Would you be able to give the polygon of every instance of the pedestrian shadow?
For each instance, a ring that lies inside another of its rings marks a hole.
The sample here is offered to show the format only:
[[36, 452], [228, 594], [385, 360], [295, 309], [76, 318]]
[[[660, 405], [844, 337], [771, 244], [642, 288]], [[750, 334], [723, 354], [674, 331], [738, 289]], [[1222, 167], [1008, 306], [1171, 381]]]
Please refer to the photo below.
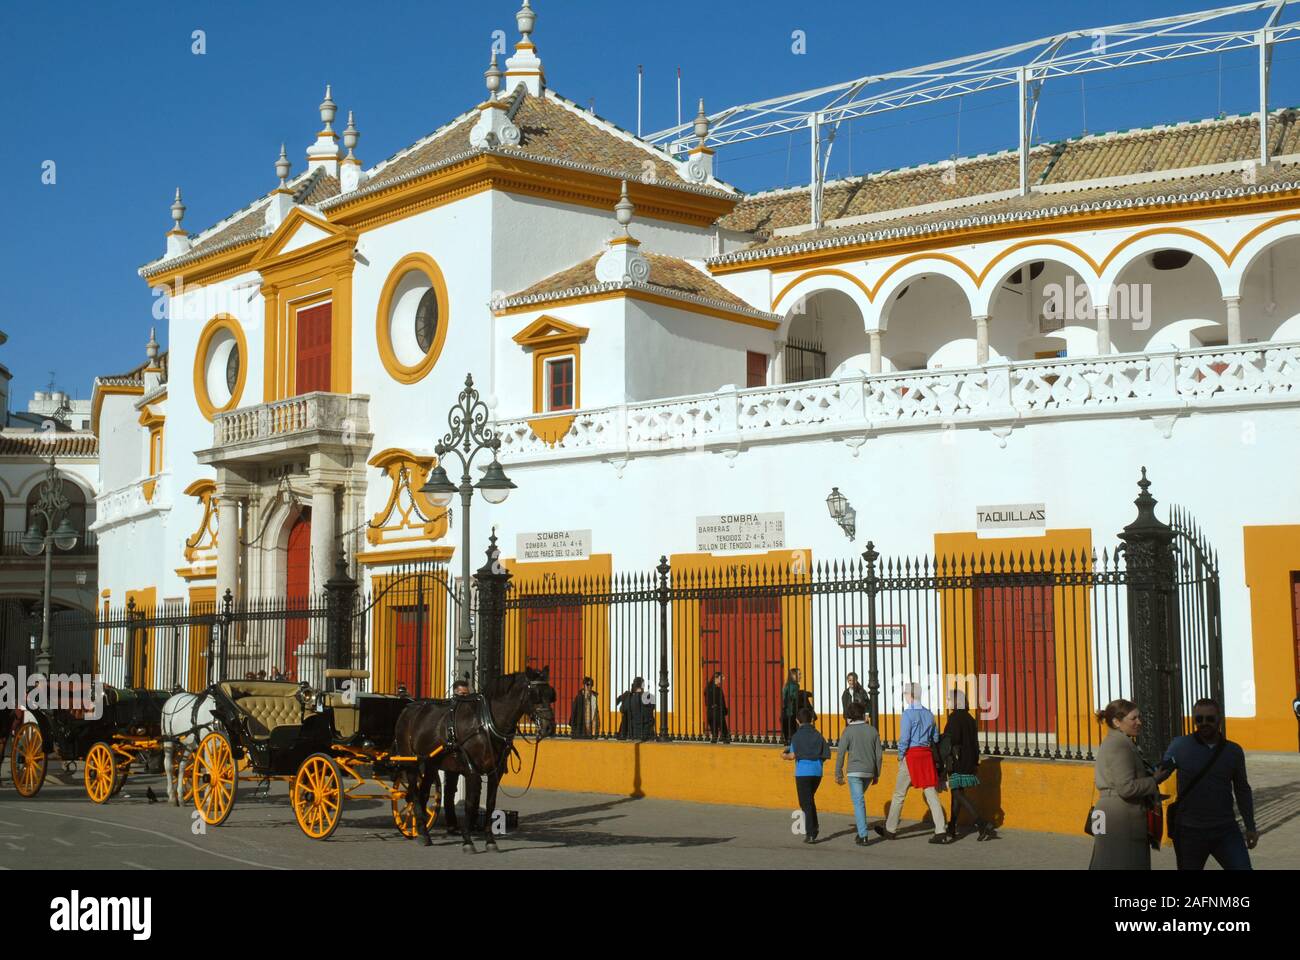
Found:
[[1292, 782], [1285, 784], [1254, 789], [1253, 794], [1257, 827], [1261, 835], [1271, 832], [1300, 816], [1300, 782]]
[[981, 816], [996, 828], [1004, 827], [1005, 820], [1005, 811], [1002, 806], [1002, 759], [997, 757], [985, 757], [980, 762], [977, 773], [981, 783], [973, 792], [973, 801]]

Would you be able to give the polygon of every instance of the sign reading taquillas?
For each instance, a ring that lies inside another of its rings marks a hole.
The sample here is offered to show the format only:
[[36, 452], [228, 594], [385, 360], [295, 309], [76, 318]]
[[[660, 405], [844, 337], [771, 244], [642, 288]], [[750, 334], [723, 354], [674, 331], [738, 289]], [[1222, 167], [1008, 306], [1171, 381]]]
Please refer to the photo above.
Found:
[[1039, 503], [985, 506], [977, 506], [977, 531], [994, 535], [1010, 531], [1019, 535], [1041, 533], [1045, 532], [1046, 522], [1045, 504]]

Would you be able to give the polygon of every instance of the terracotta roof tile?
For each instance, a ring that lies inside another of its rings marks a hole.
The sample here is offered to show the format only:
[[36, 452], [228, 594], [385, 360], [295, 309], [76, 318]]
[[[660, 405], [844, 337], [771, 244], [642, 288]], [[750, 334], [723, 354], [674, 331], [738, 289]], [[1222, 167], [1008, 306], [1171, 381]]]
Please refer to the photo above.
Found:
[[[146, 361], [127, 373], [118, 375], [98, 377], [94, 380], [97, 385], [129, 385], [144, 386], [143, 374], [148, 365], [148, 361]], [[162, 382], [166, 383], [169, 363], [169, 351], [162, 351], [158, 358], [158, 363], [162, 370]]]
[[0, 456], [31, 457], [98, 457], [98, 439], [92, 434], [75, 433], [57, 434], [43, 431], [30, 433], [0, 433]]
[[[755, 312], [754, 307], [727, 289], [710, 276], [687, 261], [671, 256], [642, 252], [651, 267], [647, 283], [668, 292], [709, 299], [748, 312]], [[595, 266], [601, 255], [596, 255], [544, 279], [524, 290], [505, 299], [512, 301], [519, 298], [538, 297], [595, 286], [601, 282], [596, 279]]]
[[[1039, 146], [1031, 153], [1030, 178], [1037, 185], [1059, 185], [1250, 160], [1258, 150], [1258, 123], [1255, 117], [1233, 117], [1172, 126], [1091, 136]], [[823, 210], [826, 221], [899, 211], [900, 216], [879, 223], [920, 222], [929, 219], [953, 219], [962, 216], [959, 210], [902, 216], [906, 208], [984, 196], [1019, 187], [1018, 158], [1012, 153], [956, 161], [931, 165], [827, 183]], [[806, 224], [810, 218], [807, 187], [746, 197], [720, 224], [728, 229], [757, 233], [766, 240], [775, 230]], [[1293, 110], [1283, 110], [1270, 117], [1270, 135], [1274, 156], [1300, 153], [1300, 121]], [[1162, 191], [1137, 183], [1104, 196], [1141, 196]], [[1007, 201], [1013, 209], [1019, 201]]]

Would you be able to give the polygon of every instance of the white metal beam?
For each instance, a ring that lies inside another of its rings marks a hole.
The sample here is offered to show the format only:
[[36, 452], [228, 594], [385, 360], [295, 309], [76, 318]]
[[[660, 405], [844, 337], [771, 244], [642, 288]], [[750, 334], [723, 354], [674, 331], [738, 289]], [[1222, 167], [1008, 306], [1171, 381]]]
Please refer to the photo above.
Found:
[[[709, 146], [717, 147], [811, 128], [811, 115], [818, 114], [818, 125], [829, 125], [911, 106], [1019, 85], [1021, 68], [1029, 68], [1031, 81], [1038, 86], [1051, 79], [1259, 47], [1261, 29], [1271, 30], [1264, 57], [1271, 56], [1271, 46], [1300, 39], [1300, 21], [1277, 23], [1289, 0], [1261, 0], [1251, 3], [1142, 22], [1075, 31], [955, 59], [854, 80], [722, 110], [710, 116]], [[690, 122], [663, 130], [646, 138], [676, 153], [696, 143]], [[1256, 20], [1253, 24], [1229, 27], [1212, 22], [1234, 17]]]

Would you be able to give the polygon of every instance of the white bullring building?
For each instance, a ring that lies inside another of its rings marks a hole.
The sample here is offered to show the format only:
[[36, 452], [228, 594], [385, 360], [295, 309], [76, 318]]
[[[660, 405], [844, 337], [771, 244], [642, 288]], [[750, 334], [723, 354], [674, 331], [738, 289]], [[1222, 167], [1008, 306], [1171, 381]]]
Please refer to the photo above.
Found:
[[[491, 523], [516, 574], [602, 575], [651, 569], [666, 554], [675, 571], [737, 568], [796, 555], [816, 561], [856, 557], [868, 539], [888, 556], [1007, 550], [1113, 549], [1145, 465], [1158, 498], [1193, 513], [1220, 558], [1227, 711], [1235, 739], [1254, 749], [1295, 750], [1297, 733], [1290, 707], [1300, 673], [1300, 492], [1294, 474], [1300, 435], [1300, 113], [1287, 109], [1067, 140], [750, 196], [715, 177], [711, 119], [702, 111], [681, 154], [667, 153], [558, 94], [532, 40], [535, 16], [526, 3], [513, 56], [488, 72], [488, 98], [469, 109], [391, 158], [370, 166], [357, 157], [363, 105], [341, 113], [327, 88], [315, 142], [246, 177], [254, 202], [204, 231], [188, 233], [178, 190], [165, 252], [138, 272], [170, 297], [166, 355], [153, 343], [139, 370], [97, 382], [93, 406], [103, 492], [96, 505], [101, 603], [317, 594], [343, 550], [355, 575], [371, 585], [410, 560], [459, 560], [459, 508], [448, 517], [419, 493], [467, 372], [490, 405], [514, 491], [502, 506], [474, 505], [475, 567]], [[779, 515], [771, 550], [704, 550], [704, 517]], [[591, 531], [568, 558], [527, 562], [517, 546], [556, 531]], [[832, 486], [857, 510], [853, 544], [826, 511]]]

